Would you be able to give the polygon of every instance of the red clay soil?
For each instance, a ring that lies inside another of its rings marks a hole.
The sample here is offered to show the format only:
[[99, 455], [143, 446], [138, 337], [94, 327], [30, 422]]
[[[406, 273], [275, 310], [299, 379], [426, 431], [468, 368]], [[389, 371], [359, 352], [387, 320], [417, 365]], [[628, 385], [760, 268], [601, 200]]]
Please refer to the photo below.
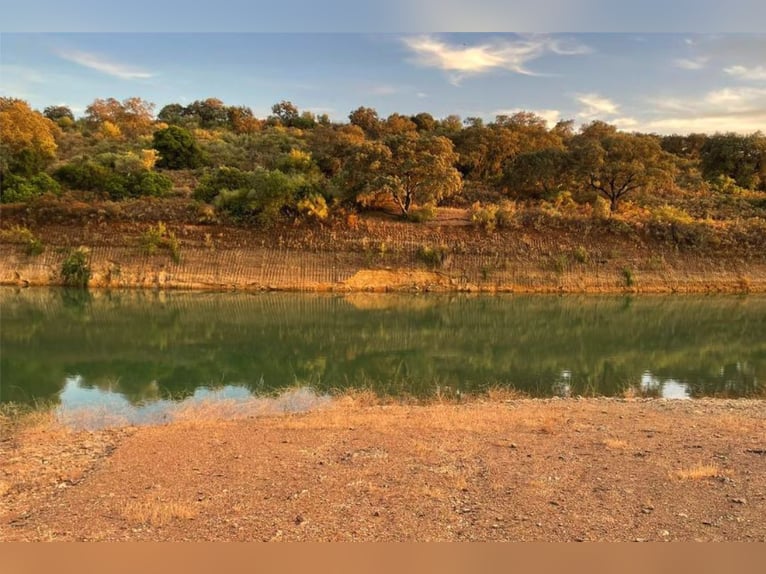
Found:
[[210, 414], [166, 425], [92, 431], [65, 430], [53, 423], [26, 425], [7, 431], [0, 441], [0, 540], [295, 541], [395, 540], [400, 541], [766, 541], [766, 403], [758, 400], [675, 401], [654, 399], [482, 400], [464, 404], [378, 405], [348, 396], [310, 413], [218, 420]]

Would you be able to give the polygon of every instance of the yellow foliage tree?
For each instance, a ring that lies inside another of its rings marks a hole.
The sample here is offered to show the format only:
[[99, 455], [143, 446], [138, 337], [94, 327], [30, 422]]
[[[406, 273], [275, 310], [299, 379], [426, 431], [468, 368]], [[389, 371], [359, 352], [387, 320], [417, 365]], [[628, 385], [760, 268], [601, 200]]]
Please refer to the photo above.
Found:
[[23, 175], [31, 175], [41, 170], [44, 166], [55, 158], [57, 149], [56, 138], [60, 131], [56, 124], [38, 112], [31, 109], [27, 102], [19, 99], [2, 97], [0, 101], [0, 171], [4, 172], [9, 169]]

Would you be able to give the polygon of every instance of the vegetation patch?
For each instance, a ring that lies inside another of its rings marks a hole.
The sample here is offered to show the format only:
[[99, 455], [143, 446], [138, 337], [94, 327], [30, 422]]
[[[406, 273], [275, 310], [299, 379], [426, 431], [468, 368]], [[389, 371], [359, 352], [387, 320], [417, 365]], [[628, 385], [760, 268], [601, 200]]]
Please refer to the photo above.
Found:
[[62, 264], [61, 269], [61, 275], [65, 285], [83, 289], [87, 288], [91, 275], [91, 269], [89, 259], [90, 253], [87, 248], [81, 247], [69, 252]]
[[160, 250], [167, 251], [175, 263], [181, 263], [181, 258], [180, 243], [173, 231], [172, 233], [163, 222], [158, 222], [157, 224], [148, 228], [143, 234], [141, 238], [142, 247], [147, 255], [154, 255]]

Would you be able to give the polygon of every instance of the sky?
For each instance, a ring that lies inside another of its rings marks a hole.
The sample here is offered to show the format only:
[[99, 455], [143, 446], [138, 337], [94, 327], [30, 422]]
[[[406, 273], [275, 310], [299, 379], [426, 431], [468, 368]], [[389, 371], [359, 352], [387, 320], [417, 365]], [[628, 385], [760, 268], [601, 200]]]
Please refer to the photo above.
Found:
[[[493, 120], [496, 116], [522, 110], [536, 112], [552, 125], [559, 119], [573, 119], [578, 125], [600, 119], [627, 131], [674, 133], [733, 131], [747, 133], [766, 129], [766, 32], [734, 33], [723, 16], [717, 20], [722, 31], [709, 31], [714, 22], [684, 20], [688, 31], [637, 32], [615, 24], [630, 19], [608, 21], [617, 32], [584, 32], [578, 18], [569, 19], [573, 32], [558, 32], [559, 20], [526, 23], [540, 31], [529, 33], [489, 32], [428, 32], [455, 22], [456, 9], [448, 10], [428, 26], [422, 14], [433, 2], [426, 0], [382, 25], [383, 31], [356, 23], [356, 31], [347, 31], [341, 18], [309, 30], [298, 17], [289, 31], [270, 32], [260, 29], [240, 32], [232, 22], [222, 32], [214, 25], [167, 26], [168, 31], [117, 31], [99, 21], [85, 18], [68, 31], [59, 19], [42, 32], [24, 20], [24, 10], [17, 9], [0, 32], [0, 95], [21, 98], [40, 111], [48, 105], [67, 105], [79, 116], [95, 98], [125, 98], [137, 96], [155, 104], [155, 113], [168, 103], [186, 103], [215, 96], [229, 105], [245, 105], [263, 119], [277, 101], [290, 100], [302, 110], [328, 114], [333, 121], [347, 121], [349, 112], [361, 106], [376, 108], [380, 116], [428, 112], [439, 119], [451, 114]], [[478, 0], [488, 14], [515, 1]], [[696, 13], [714, 19], [716, 11], [698, 0]], [[265, 22], [275, 17], [273, 11], [256, 20], [240, 16], [240, 21]], [[482, 29], [480, 18], [463, 29]], [[673, 10], [668, 8], [660, 22], [672, 20]], [[339, 8], [362, 4], [339, 1]], [[440, 0], [448, 9], [454, 0]], [[71, 10], [88, 0], [74, 1]], [[601, 0], [589, 0], [591, 8]]]

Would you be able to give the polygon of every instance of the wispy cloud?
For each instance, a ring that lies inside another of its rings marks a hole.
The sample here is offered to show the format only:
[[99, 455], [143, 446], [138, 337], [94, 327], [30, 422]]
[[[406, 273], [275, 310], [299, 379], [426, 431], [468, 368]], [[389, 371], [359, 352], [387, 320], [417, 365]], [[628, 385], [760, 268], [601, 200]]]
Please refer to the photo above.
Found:
[[700, 57], [692, 59], [684, 58], [674, 60], [674, 65], [679, 68], [687, 70], [698, 70], [702, 69], [706, 66], [708, 59], [707, 57]]
[[586, 119], [596, 118], [598, 116], [611, 116], [619, 113], [619, 106], [608, 98], [599, 95], [595, 93], [579, 94], [576, 99], [581, 104], [585, 106], [578, 114], [579, 117]]
[[731, 67], [724, 68], [724, 72], [729, 75], [741, 79], [755, 81], [766, 81], [766, 67], [762, 66], [757, 66], [749, 68], [741, 65], [729, 66]]
[[146, 79], [154, 77], [155, 74], [129, 66], [111, 61], [100, 55], [76, 50], [58, 50], [57, 55], [63, 59], [94, 70], [122, 79]]
[[433, 36], [404, 37], [403, 42], [414, 54], [414, 62], [422, 66], [438, 68], [449, 73], [450, 81], [457, 86], [466, 76], [484, 73], [495, 70], [505, 70], [526, 75], [540, 75], [526, 67], [527, 63], [549, 53], [568, 56], [590, 53], [591, 49], [583, 44], [545, 36], [533, 36], [512, 41], [499, 39], [475, 45], [461, 44], [450, 44]]
[[388, 84], [372, 85], [367, 89], [367, 93], [371, 95], [383, 96], [394, 95], [402, 91], [402, 88]]

